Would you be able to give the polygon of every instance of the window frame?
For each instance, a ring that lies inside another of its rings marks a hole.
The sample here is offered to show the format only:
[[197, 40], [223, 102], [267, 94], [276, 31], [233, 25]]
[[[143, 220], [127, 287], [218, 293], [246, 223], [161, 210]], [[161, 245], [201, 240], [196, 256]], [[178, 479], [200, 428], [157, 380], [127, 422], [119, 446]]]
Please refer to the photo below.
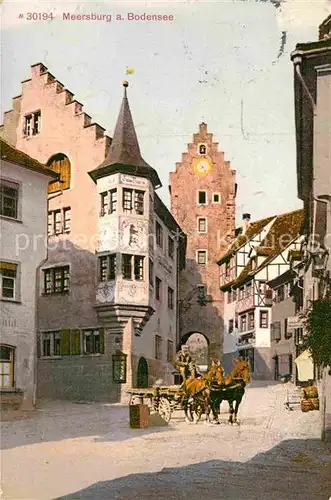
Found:
[[[95, 329], [91, 328], [86, 328], [88, 329], [84, 329], [80, 330], [80, 335], [81, 349], [82, 355], [86, 356], [91, 355], [101, 354], [101, 340], [100, 329], [96, 328]], [[92, 336], [93, 340], [92, 345], [92, 351], [87, 351], [86, 337], [89, 337], [87, 336]], [[95, 338], [98, 337], [98, 341], [96, 345], [95, 341]], [[94, 333], [98, 331], [97, 335]], [[97, 345], [98, 349], [96, 347]]]
[[252, 311], [248, 312], [248, 330], [254, 330], [255, 328], [255, 311]]
[[[197, 232], [200, 234], [206, 234], [208, 231], [208, 226], [207, 217], [199, 217], [201, 216], [197, 217]], [[204, 221], [205, 227], [205, 228], [203, 231], [200, 227], [201, 220], [202, 221]]]
[[155, 296], [156, 300], [161, 301], [162, 301], [162, 280], [157, 276], [155, 276]]
[[[110, 254], [102, 255], [98, 256], [98, 282], [107, 282], [116, 280], [117, 268], [117, 256], [115, 252]], [[103, 272], [105, 272], [105, 279], [103, 279]], [[107, 265], [103, 266], [103, 264], [104, 263]]]
[[[23, 120], [23, 137], [31, 137], [37, 135], [41, 132], [41, 110], [37, 110], [37, 111], [30, 112], [24, 115]], [[28, 119], [30, 119], [30, 123], [29, 124], [27, 123]]]
[[124, 186], [122, 189], [122, 209], [123, 213], [128, 213], [132, 214], [133, 213], [142, 217], [145, 213], [145, 195], [146, 191], [145, 190], [129, 188]]
[[174, 289], [173, 289], [169, 286], [168, 285], [167, 295], [168, 309], [170, 310], [174, 310], [175, 298], [175, 293]]
[[[21, 189], [21, 184], [7, 179], [1, 178], [0, 183], [0, 216], [6, 218], [10, 219], [14, 221], [19, 221], [21, 217], [20, 211]], [[13, 199], [14, 203], [13, 215], [7, 215], [4, 213], [5, 199]], [[4, 192], [3, 193], [4, 189], [9, 189], [15, 191], [15, 197], [6, 196]]]
[[175, 243], [172, 237], [169, 234], [168, 239], [168, 257], [172, 260], [174, 260], [175, 250]]
[[173, 340], [169, 339], [167, 339], [167, 361], [168, 363], [172, 363], [174, 359], [174, 344]]
[[156, 219], [155, 224], [155, 235], [157, 246], [162, 249], [164, 248], [164, 234], [162, 224], [158, 221]]
[[[41, 332], [40, 337], [41, 357], [43, 358], [56, 357], [62, 357], [61, 348], [61, 344], [62, 334], [61, 330], [53, 330], [55, 331], [51, 331]], [[59, 347], [59, 352], [55, 352], [55, 340], [59, 340], [58, 339], [60, 340]], [[47, 344], [49, 347], [49, 354], [45, 352], [45, 342], [46, 340], [50, 342]]]
[[[212, 194], [212, 204], [220, 204], [221, 202], [221, 193], [217, 192], [216, 192]], [[215, 202], [215, 196], [218, 196], [219, 197], [217, 202], [216, 200]]]
[[247, 324], [248, 326], [247, 319], [247, 315], [246, 313], [242, 315], [240, 315], [240, 323], [239, 321], [240, 327], [240, 332], [247, 332]]
[[154, 287], [154, 263], [152, 259], [150, 257], [148, 262], [149, 268], [149, 285], [152, 287]]
[[[70, 281], [71, 277], [70, 274], [71, 268], [70, 270], [70, 265], [58, 265], [53, 267], [43, 268], [42, 270], [44, 274], [43, 278], [44, 288], [44, 295], [64, 294], [70, 292]], [[47, 283], [47, 276], [50, 276], [52, 278], [48, 281], [52, 284], [51, 291], [46, 291], [48, 290]], [[61, 290], [56, 290], [56, 282], [61, 280]], [[60, 270], [61, 275], [60, 279], [56, 279], [56, 272], [59, 272]], [[66, 280], [68, 282], [67, 287], [65, 284]]]
[[[208, 204], [207, 191], [205, 190], [198, 190], [197, 193], [197, 204], [200, 205], [206, 205]], [[200, 194], [201, 194], [204, 193], [205, 199], [205, 201], [204, 202], [200, 202]]]
[[[67, 206], [59, 209], [49, 210], [48, 212], [48, 216], [47, 233], [48, 237], [55, 236], [62, 234], [69, 234], [71, 231], [71, 206]], [[69, 228], [66, 228], [66, 224], [69, 220]], [[57, 221], [57, 215], [60, 214], [59, 221]], [[56, 229], [57, 223], [59, 224], [59, 230]], [[69, 214], [69, 218], [68, 220], [67, 214]]]
[[162, 349], [163, 339], [161, 335], [155, 334], [155, 344], [154, 348], [155, 352], [155, 359], [160, 360], [162, 360], [162, 353], [163, 355]]
[[[208, 261], [208, 254], [207, 250], [203, 249], [198, 249], [196, 252], [196, 260], [197, 264], [202, 266], [206, 266]], [[199, 262], [199, 254], [204, 254], [205, 256], [205, 261], [203, 262]]]
[[[16, 262], [12, 262], [1, 260], [0, 263], [0, 298], [2, 301], [17, 302], [19, 299], [19, 295], [20, 285], [19, 281], [20, 275], [20, 264]], [[13, 296], [7, 296], [3, 295], [3, 289], [13, 290]], [[4, 286], [3, 281], [7, 279], [13, 281], [13, 287]], [[12, 272], [15, 275], [11, 275]]]
[[[0, 389], [9, 389], [15, 387], [15, 361], [16, 347], [8, 344], [1, 343], [0, 346]], [[9, 352], [9, 359], [5, 359], [2, 355], [2, 349], [7, 349]], [[4, 384], [4, 377], [9, 377], [9, 384]], [[4, 371], [6, 370], [4, 365], [9, 365], [8, 369], [8, 373]]]
[[[267, 329], [269, 326], [269, 311], [264, 309], [259, 311], [259, 327], [265, 329]], [[266, 319], [266, 323], [264, 327], [263, 325], [264, 322], [262, 318], [265, 313]]]

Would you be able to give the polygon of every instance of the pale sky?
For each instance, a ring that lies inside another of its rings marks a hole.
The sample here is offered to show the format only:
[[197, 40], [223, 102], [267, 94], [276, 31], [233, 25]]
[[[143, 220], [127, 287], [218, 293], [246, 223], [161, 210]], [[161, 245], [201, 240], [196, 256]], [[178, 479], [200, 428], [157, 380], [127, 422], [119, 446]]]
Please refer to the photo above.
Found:
[[[1, 114], [12, 107], [11, 98], [21, 92], [20, 82], [29, 77], [30, 65], [42, 61], [54, 75], [83, 105], [86, 112], [112, 136], [121, 101], [126, 67], [135, 68], [135, 74], [128, 77], [130, 84], [128, 92], [132, 114], [144, 159], [157, 170], [163, 184], [159, 194], [169, 204], [168, 178], [201, 122], [205, 121], [226, 158], [237, 172], [237, 216], [239, 221], [243, 212], [252, 213], [252, 220], [302, 207], [297, 197], [293, 86], [293, 67], [289, 57], [297, 42], [317, 41], [318, 26], [331, 12], [331, 0], [278, 0], [282, 7], [276, 8], [277, 0], [151, 1], [109, 1], [99, 2], [21, 1], [5, 0], [2, 6], [2, 63], [1, 67], [2, 101]], [[129, 12], [135, 13], [172, 14], [175, 19], [171, 22], [115, 21], [116, 13], [125, 16]], [[61, 13], [112, 13], [113, 21], [64, 21]], [[54, 21], [27, 21], [27, 12], [53, 12]], [[286, 43], [280, 58], [282, 32], [286, 32]]]

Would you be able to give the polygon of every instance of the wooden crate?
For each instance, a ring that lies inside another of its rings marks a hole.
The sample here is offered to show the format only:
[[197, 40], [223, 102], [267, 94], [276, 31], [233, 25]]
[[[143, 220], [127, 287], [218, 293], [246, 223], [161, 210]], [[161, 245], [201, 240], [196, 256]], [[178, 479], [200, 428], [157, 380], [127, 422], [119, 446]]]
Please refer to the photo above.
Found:
[[140, 405], [131, 405], [129, 406], [130, 414], [130, 428], [138, 429], [139, 428], [148, 428], [149, 426], [149, 408], [148, 406], [143, 404], [138, 404]]

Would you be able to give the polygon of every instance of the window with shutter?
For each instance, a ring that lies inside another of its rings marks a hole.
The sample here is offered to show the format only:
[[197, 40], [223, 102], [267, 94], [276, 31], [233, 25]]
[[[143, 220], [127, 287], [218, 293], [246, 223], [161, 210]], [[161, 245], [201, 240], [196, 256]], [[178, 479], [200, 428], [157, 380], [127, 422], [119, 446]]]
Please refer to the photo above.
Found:
[[60, 179], [56, 182], [51, 182], [48, 187], [48, 194], [68, 189], [70, 188], [71, 174], [71, 165], [69, 160], [67, 156], [61, 153], [60, 153], [51, 157], [47, 164], [52, 170], [60, 174]]

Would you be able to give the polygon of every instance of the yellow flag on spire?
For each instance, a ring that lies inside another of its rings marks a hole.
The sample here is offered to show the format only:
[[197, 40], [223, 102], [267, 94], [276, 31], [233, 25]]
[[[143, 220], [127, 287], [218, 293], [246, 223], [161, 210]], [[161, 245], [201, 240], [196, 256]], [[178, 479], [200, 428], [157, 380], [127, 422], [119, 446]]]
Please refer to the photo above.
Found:
[[136, 71], [132, 68], [127, 68], [126, 71], [126, 75], [134, 74], [135, 72]]

